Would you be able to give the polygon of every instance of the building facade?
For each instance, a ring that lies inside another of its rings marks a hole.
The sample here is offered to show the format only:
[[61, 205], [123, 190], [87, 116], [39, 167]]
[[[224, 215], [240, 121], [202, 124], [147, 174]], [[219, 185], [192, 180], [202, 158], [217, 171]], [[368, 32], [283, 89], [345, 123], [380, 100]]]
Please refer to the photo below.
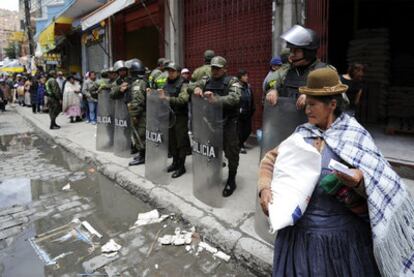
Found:
[[13, 34], [14, 33], [19, 32], [21, 29], [20, 23], [19, 12], [2, 9], [0, 9], [0, 60], [3, 60], [6, 56], [4, 50], [4, 48], [6, 48], [13, 45], [14, 41], [9, 40]]

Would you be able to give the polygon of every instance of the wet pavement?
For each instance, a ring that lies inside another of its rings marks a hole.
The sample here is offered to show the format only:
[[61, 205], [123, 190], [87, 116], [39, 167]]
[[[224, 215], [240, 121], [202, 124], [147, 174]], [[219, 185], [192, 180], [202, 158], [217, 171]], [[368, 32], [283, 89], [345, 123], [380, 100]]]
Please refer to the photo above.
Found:
[[[84, 162], [44, 138], [23, 121], [17, 114], [10, 112], [0, 118], [0, 276], [80, 276], [87, 273], [102, 274], [101, 276], [254, 276], [241, 266], [233, 258], [228, 262], [214, 256], [209, 252], [201, 249], [197, 244], [204, 239], [196, 230], [192, 237], [192, 243], [186, 246], [160, 245], [158, 238], [168, 234], [174, 234], [177, 228], [189, 231], [192, 227], [184, 222], [181, 218], [171, 215], [164, 222], [133, 228], [138, 213], [148, 212], [154, 208], [129, 194], [97, 171], [95, 167]], [[103, 256], [101, 247], [111, 239], [122, 248], [110, 257]], [[98, 236], [79, 223], [86, 220], [102, 237]], [[168, 214], [166, 210], [159, 209], [160, 214]], [[61, 189], [70, 183], [70, 190]]]

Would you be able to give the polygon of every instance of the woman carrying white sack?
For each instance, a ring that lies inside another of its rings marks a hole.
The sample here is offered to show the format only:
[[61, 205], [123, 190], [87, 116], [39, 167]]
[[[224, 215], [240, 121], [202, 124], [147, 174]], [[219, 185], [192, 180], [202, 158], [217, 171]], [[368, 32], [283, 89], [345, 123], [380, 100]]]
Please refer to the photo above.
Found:
[[[279, 230], [274, 247], [273, 276], [414, 276], [414, 207], [412, 198], [399, 176], [395, 173], [379, 151], [369, 133], [353, 118], [342, 112], [343, 94], [348, 87], [340, 83], [337, 72], [329, 68], [321, 68], [309, 73], [306, 86], [299, 89], [300, 93], [306, 95], [306, 112], [308, 123], [298, 126], [294, 134], [300, 134], [304, 141], [318, 150], [321, 156], [321, 160], [315, 159], [316, 163], [321, 162], [321, 172], [306, 209], [293, 215], [294, 219], [292, 224]], [[279, 150], [283, 148], [283, 141], [280, 146], [268, 152], [262, 161], [260, 167], [258, 189], [261, 205], [264, 213], [268, 215], [269, 207], [272, 218], [272, 211], [285, 208], [272, 200], [279, 194], [277, 183], [279, 176], [274, 176], [274, 172], [279, 172], [275, 166], [285, 167], [277, 162]], [[328, 165], [332, 159], [351, 168], [347, 174], [332, 170]], [[303, 165], [297, 163], [296, 177], [292, 180], [299, 180]], [[297, 152], [298, 157], [303, 153]]]
[[62, 109], [65, 114], [70, 118], [70, 123], [75, 123], [76, 121], [80, 121], [81, 113], [81, 98], [82, 96], [80, 92], [81, 91], [81, 87], [79, 83], [73, 75], [69, 75], [64, 85], [63, 98]]

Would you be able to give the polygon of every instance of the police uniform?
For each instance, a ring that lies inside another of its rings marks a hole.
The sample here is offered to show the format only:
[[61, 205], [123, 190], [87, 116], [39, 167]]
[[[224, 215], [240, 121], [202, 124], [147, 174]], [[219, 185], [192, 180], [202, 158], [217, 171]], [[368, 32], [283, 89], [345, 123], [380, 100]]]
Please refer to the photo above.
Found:
[[293, 66], [289, 64], [285, 65], [271, 74], [265, 84], [265, 89], [266, 93], [272, 89], [276, 89], [279, 97], [298, 98], [299, 94], [298, 88], [301, 86], [305, 86], [308, 74], [315, 69], [326, 67], [329, 66], [325, 63], [324, 63], [317, 59], [315, 59], [312, 63], [307, 66], [298, 68]]
[[295, 66], [290, 64], [274, 72], [265, 86], [267, 92], [272, 89], [276, 89], [279, 97], [298, 98], [299, 94], [298, 87], [306, 85], [307, 76], [312, 70], [329, 66], [316, 58], [317, 49], [319, 48], [319, 40], [316, 34], [313, 30], [296, 25], [281, 35], [281, 38], [287, 42], [287, 48], [298, 48], [303, 50], [304, 55], [303, 60], [309, 61], [308, 65], [300, 66]]
[[211, 65], [209, 64], [205, 64], [195, 69], [192, 75], [192, 81], [196, 82], [197, 81], [201, 80], [204, 77], [211, 77]]
[[151, 72], [148, 77], [148, 83], [150, 88], [155, 88], [155, 84], [154, 83], [156, 78], [163, 72], [162, 69], [163, 66], [166, 59], [164, 58], [159, 58], [157, 62], [158, 67], [151, 71]]
[[[238, 119], [240, 106], [241, 86], [237, 78], [225, 75], [217, 79], [210, 77], [206, 77], [192, 85], [192, 90], [198, 87], [204, 92], [209, 91], [213, 92], [217, 98], [217, 100], [221, 105], [222, 103], [224, 124], [223, 129], [223, 148], [225, 156], [228, 160], [229, 176], [226, 186], [223, 192], [223, 196], [230, 196], [236, 187], [235, 179], [239, 163], [239, 152], [240, 150], [238, 132]], [[223, 57], [217, 56], [212, 59], [211, 63], [212, 67], [222, 67], [226, 66], [226, 61]]]
[[211, 67], [210, 62], [211, 64], [211, 60], [215, 55], [215, 54], [213, 50], [207, 50], [204, 52], [204, 56], [205, 64], [195, 69], [192, 75], [192, 81], [195, 82], [200, 80], [204, 77], [211, 77]]
[[152, 88], [156, 89], [160, 89], [163, 88], [167, 81], [168, 76], [168, 72], [164, 71], [156, 77], [154, 81], [153, 86]]
[[[190, 144], [188, 134], [188, 106], [189, 98], [187, 81], [178, 75], [178, 77], [174, 80], [167, 79], [167, 80], [163, 88], [167, 96], [172, 112], [170, 115], [170, 120], [173, 124], [169, 130], [169, 148], [170, 152], [173, 157], [173, 164], [166, 170], [169, 172], [175, 171], [172, 176], [173, 178], [177, 178], [186, 172], [185, 167], [185, 161], [187, 153], [190, 151]], [[179, 68], [175, 63], [171, 63], [165, 68], [174, 70], [178, 72]]]
[[130, 166], [135, 165], [143, 164], [145, 161], [145, 143], [146, 121], [146, 90], [148, 85], [145, 79], [144, 81], [145, 72], [145, 68], [143, 64], [139, 61], [131, 64], [130, 71], [131, 76], [132, 80], [131, 85], [131, 100], [128, 104], [128, 109], [131, 120], [132, 138], [138, 153], [134, 160], [129, 163]]
[[48, 110], [51, 121], [50, 129], [58, 129], [61, 127], [56, 124], [56, 119], [59, 114], [62, 110], [61, 99], [62, 101], [62, 93], [61, 93], [59, 85], [54, 76], [54, 72], [50, 72], [51, 76], [47, 81], [45, 85], [48, 98]]
[[[131, 92], [131, 78], [127, 75], [123, 76], [118, 76], [117, 78], [112, 85], [111, 91], [109, 95], [111, 99], [118, 100], [122, 100], [126, 107], [127, 110], [127, 107], [128, 103], [132, 101]], [[121, 60], [114, 63], [114, 71], [118, 72], [123, 69], [128, 70], [124, 61]], [[128, 119], [122, 118], [126, 120], [126, 128], [131, 128], [130, 119], [128, 114], [127, 118]], [[131, 144], [131, 154], [135, 154], [137, 152], [136, 147], [136, 145]], [[127, 89], [122, 92], [121, 90], [121, 86], [123, 83], [127, 83]], [[117, 125], [116, 120], [117, 108], [115, 108], [115, 126]], [[116, 102], [115, 105], [117, 105]]]

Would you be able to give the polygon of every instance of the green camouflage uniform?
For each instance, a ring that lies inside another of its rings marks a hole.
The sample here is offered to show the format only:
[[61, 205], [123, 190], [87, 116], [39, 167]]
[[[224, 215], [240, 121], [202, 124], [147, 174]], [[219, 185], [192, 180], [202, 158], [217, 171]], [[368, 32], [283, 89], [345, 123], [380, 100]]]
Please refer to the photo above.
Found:
[[130, 92], [130, 85], [129, 87], [126, 91], [122, 92], [120, 90], [120, 85], [124, 82], [131, 83], [131, 81], [128, 76], [123, 78], [119, 77], [112, 83], [111, 89], [110, 96], [112, 99], [119, 99], [124, 98], [125, 103], [127, 103], [131, 101]]
[[163, 88], [167, 81], [168, 76], [168, 72], [166, 71], [164, 71], [156, 77], [154, 83], [154, 87], [151, 87], [155, 89], [159, 89]]
[[62, 110], [61, 99], [62, 101], [62, 94], [59, 87], [58, 83], [55, 78], [51, 77], [52, 78], [49, 78], [45, 85], [48, 98], [48, 102], [47, 103], [49, 112], [49, 116], [53, 122]]
[[[241, 85], [236, 77], [225, 76], [220, 79], [214, 81], [217, 82], [225, 82], [225, 88], [221, 95], [216, 95], [218, 98], [218, 102], [223, 106], [223, 116], [226, 120], [223, 127], [223, 149], [226, 157], [229, 163], [229, 172], [235, 174], [236, 174], [239, 162], [239, 154], [240, 148], [238, 131], [237, 127], [239, 111], [239, 106], [241, 94]], [[192, 94], [194, 90], [197, 86], [198, 87], [205, 91], [208, 83], [214, 79], [205, 76], [199, 81], [191, 84], [189, 90]]]
[[137, 149], [139, 152], [145, 151], [145, 143], [146, 121], [146, 96], [147, 82], [141, 78], [137, 78], [132, 80], [131, 89], [131, 102], [128, 103], [128, 109], [131, 120], [132, 138]]
[[311, 64], [305, 68], [299, 70], [290, 64], [285, 64], [279, 69], [272, 73], [268, 80], [265, 84], [265, 94], [272, 89], [277, 89], [279, 96], [298, 98], [298, 87], [306, 85], [306, 80], [309, 73], [310, 72], [317, 68], [330, 67], [335, 70], [337, 70], [332, 66], [324, 63], [317, 59]]
[[159, 67], [158, 69], [158, 67], [154, 69], [150, 74], [148, 78], [149, 84], [149, 85], [151, 88], [155, 88], [155, 80], [160, 76], [158, 75], [162, 74], [162, 72]]
[[204, 77], [211, 77], [211, 65], [209, 64], [204, 64], [204, 65], [195, 69], [192, 75], [192, 81], [195, 82], [200, 80]]
[[163, 88], [167, 94], [171, 109], [174, 113], [175, 119], [174, 124], [169, 130], [169, 148], [172, 156], [175, 157], [179, 164], [183, 166], [185, 162], [185, 158], [188, 152], [190, 152], [190, 144], [188, 134], [188, 103], [189, 101], [188, 86], [185, 81], [185, 80], [179, 77], [175, 80], [171, 81], [167, 80], [167, 81]]

